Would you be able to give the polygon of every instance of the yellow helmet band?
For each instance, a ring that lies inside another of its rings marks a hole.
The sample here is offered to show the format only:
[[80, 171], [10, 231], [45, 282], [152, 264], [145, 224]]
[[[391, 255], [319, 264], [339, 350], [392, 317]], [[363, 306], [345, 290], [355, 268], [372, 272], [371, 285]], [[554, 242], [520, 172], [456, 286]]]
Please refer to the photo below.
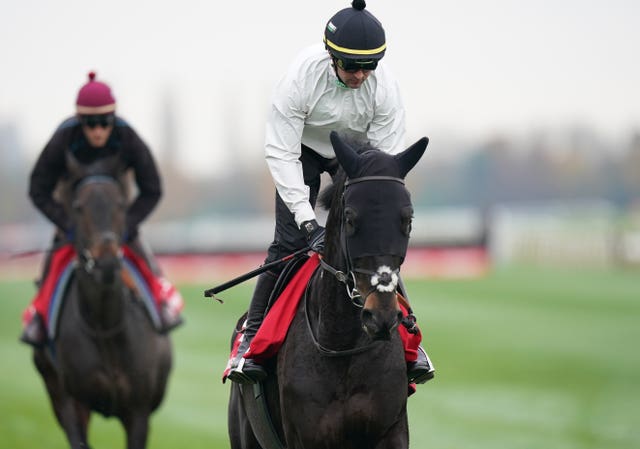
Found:
[[365, 50], [351, 49], [339, 46], [335, 44], [329, 40], [325, 38], [324, 40], [327, 46], [335, 50], [343, 53], [361, 56], [366, 56], [375, 55], [380, 53], [386, 49], [386, 43], [379, 47], [375, 49]]

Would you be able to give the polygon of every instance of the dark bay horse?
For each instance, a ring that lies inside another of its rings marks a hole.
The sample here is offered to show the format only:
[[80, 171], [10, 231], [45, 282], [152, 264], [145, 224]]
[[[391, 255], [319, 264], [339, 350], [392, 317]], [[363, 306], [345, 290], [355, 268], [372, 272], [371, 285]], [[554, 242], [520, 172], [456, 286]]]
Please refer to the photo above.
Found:
[[[320, 266], [311, 279], [283, 345], [276, 358], [269, 363], [269, 375], [262, 385], [266, 403], [276, 435], [271, 446], [292, 449], [332, 448], [339, 449], [401, 449], [409, 446], [407, 410], [408, 382], [403, 346], [397, 329], [402, 317], [397, 298], [399, 271], [407, 250], [413, 212], [409, 193], [403, 179], [423, 155], [429, 139], [423, 138], [402, 153], [392, 156], [371, 148], [355, 149], [332, 132], [331, 140], [342, 169], [328, 190], [324, 191], [320, 201], [329, 207], [324, 255]], [[255, 387], [233, 383], [229, 406], [229, 431], [232, 449], [259, 449], [262, 439], [253, 432], [242, 395], [254, 394]]]
[[74, 274], [66, 293], [58, 321], [57, 336], [48, 347], [34, 350], [34, 362], [44, 381], [58, 422], [65, 432], [72, 449], [89, 448], [87, 432], [91, 413], [95, 411], [107, 417], [116, 416], [125, 428], [128, 449], [141, 449], [146, 447], [150, 415], [162, 402], [172, 364], [172, 350], [169, 337], [156, 332], [144, 308], [123, 281], [121, 248], [127, 205], [122, 183], [111, 177], [102, 175], [91, 175], [78, 182], [73, 190], [71, 209], [76, 234], [75, 249], [78, 256]]

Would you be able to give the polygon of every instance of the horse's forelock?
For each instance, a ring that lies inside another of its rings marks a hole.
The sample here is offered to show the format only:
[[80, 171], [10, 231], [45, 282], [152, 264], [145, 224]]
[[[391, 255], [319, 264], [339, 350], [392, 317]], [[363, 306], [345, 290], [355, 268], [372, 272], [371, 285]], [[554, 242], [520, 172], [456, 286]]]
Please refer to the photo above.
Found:
[[371, 149], [361, 153], [360, 164], [354, 177], [375, 176], [384, 176], [401, 177], [401, 171], [398, 163], [392, 155], [386, 153], [376, 149]]
[[370, 142], [362, 140], [352, 136], [342, 137], [343, 142], [351, 147], [354, 151], [360, 155], [358, 160], [359, 164], [355, 169], [355, 173], [350, 174], [351, 178], [370, 176], [385, 176], [402, 177], [400, 167], [394, 156], [384, 152], [373, 146]]
[[[359, 141], [352, 141], [346, 140], [357, 153], [361, 155], [360, 166], [358, 169], [357, 177], [368, 176], [389, 176], [400, 177], [400, 171], [399, 166], [394, 157], [377, 149], [370, 144]], [[343, 191], [347, 176], [343, 169], [339, 168], [335, 176], [334, 175], [332, 184], [323, 189], [318, 196], [319, 205], [326, 210], [330, 210]]]

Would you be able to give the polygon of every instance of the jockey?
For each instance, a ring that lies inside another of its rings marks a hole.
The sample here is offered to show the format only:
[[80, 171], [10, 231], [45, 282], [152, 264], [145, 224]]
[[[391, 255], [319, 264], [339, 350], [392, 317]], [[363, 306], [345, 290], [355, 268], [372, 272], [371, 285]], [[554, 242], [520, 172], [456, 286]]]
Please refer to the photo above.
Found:
[[[142, 244], [138, 235], [138, 226], [156, 206], [162, 194], [160, 176], [150, 150], [132, 128], [121, 118], [115, 114], [116, 102], [108, 85], [95, 79], [95, 73], [90, 72], [88, 81], [78, 92], [76, 103], [76, 115], [64, 121], [58, 128], [39, 156], [30, 177], [29, 195], [34, 204], [56, 227], [51, 249], [45, 259], [40, 286], [44, 285], [44, 281], [49, 274], [56, 275], [60, 273], [50, 273], [51, 261], [56, 251], [75, 240], [72, 222], [65, 209], [53, 193], [60, 182], [69, 181], [70, 175], [67, 165], [67, 151], [82, 164], [87, 165], [109, 158], [116, 158], [125, 170], [133, 172], [138, 195], [128, 208], [124, 242], [149, 270], [163, 293], [154, 299], [160, 316], [161, 330], [165, 332], [177, 326], [182, 322], [180, 312], [183, 307], [183, 301], [176, 289], [163, 278], [151, 254]], [[20, 338], [23, 342], [36, 346], [41, 346], [46, 343], [45, 317], [48, 309], [50, 298], [45, 295], [38, 295], [23, 314], [23, 332]]]
[[[340, 10], [328, 21], [324, 33], [324, 43], [307, 48], [297, 57], [275, 89], [266, 127], [265, 154], [267, 163], [276, 187], [274, 240], [269, 247], [265, 263], [275, 261], [307, 246], [317, 252], [322, 253], [324, 242], [324, 228], [318, 224], [314, 210], [323, 171], [335, 175], [338, 165], [329, 137], [331, 130], [366, 139], [381, 150], [395, 155], [405, 149], [405, 114], [396, 81], [381, 61], [386, 51], [385, 32], [380, 22], [366, 10], [365, 0], [354, 0], [351, 7]], [[279, 275], [279, 271], [273, 270], [260, 275], [249, 307], [244, 337], [238, 349], [236, 359], [231, 360], [228, 378], [236, 382], [257, 381], [265, 377], [267, 372], [254, 360], [248, 358], [240, 363], [260, 325], [272, 290]], [[422, 383], [433, 377], [434, 370], [423, 348], [418, 349], [418, 360], [408, 361], [409, 382]]]

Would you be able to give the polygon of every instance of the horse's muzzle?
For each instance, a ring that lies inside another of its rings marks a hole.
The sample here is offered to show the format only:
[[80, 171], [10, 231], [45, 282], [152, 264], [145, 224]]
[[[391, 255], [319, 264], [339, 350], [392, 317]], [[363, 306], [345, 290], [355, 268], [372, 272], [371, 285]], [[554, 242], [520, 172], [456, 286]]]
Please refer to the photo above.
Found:
[[399, 309], [395, 300], [381, 300], [375, 292], [367, 298], [366, 302], [361, 314], [362, 323], [365, 331], [373, 340], [389, 340], [391, 336], [402, 320], [402, 311]]
[[96, 241], [89, 252], [91, 257], [93, 266], [91, 271], [96, 281], [105, 285], [110, 285], [114, 283], [120, 273], [122, 265], [121, 258], [121, 252], [117, 237], [114, 233], [103, 233]]

